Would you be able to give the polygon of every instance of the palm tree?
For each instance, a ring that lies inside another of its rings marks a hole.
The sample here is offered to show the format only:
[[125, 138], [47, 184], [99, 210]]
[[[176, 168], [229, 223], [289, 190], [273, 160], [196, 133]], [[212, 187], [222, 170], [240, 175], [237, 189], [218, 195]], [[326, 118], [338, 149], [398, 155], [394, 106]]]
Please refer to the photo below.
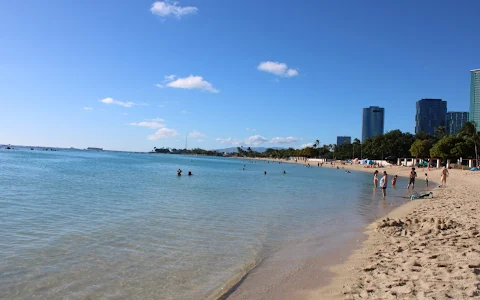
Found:
[[465, 122], [460, 131], [461, 136], [474, 142], [475, 150], [475, 156], [477, 168], [479, 166], [478, 157], [478, 148], [479, 136], [478, 132], [476, 128], [476, 125], [474, 121], [468, 121], [470, 122]]
[[317, 139], [316, 139], [313, 145], [313, 148], [317, 148], [320, 144], [320, 141]]

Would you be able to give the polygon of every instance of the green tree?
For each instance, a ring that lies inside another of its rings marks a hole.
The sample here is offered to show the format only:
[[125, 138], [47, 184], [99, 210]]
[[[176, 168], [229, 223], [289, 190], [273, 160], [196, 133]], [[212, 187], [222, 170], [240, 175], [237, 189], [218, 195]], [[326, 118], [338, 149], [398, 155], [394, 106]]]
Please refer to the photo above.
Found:
[[479, 164], [478, 159], [478, 150], [479, 136], [478, 131], [477, 131], [475, 122], [471, 121], [473, 122], [465, 122], [460, 131], [459, 135], [463, 137], [464, 139], [472, 141], [474, 145], [475, 157], [477, 164], [477, 168]]
[[418, 139], [413, 142], [409, 151], [413, 157], [418, 158], [424, 158], [429, 157], [431, 147], [432, 147], [430, 140], [420, 140]]
[[434, 144], [430, 150], [430, 157], [434, 158], [449, 159], [453, 158], [457, 158], [459, 154], [458, 152], [459, 148], [456, 148], [457, 144], [464, 142], [464, 139], [458, 136], [454, 135], [446, 135], [441, 139]]
[[442, 139], [446, 134], [446, 128], [444, 126], [440, 126], [436, 128], [435, 127], [435, 132], [434, 134], [437, 139]]

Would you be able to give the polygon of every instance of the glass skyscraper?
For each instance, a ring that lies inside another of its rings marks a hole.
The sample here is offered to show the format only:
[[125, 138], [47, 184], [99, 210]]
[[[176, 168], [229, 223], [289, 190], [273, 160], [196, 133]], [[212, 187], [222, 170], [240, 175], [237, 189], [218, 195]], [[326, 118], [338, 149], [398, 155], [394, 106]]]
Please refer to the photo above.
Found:
[[351, 137], [349, 136], [337, 136], [337, 146], [340, 146], [348, 143], [349, 145], [351, 142]]
[[377, 135], [380, 135], [384, 133], [384, 109], [377, 106], [371, 106], [368, 108], [364, 108], [363, 111], [362, 135], [362, 143], [368, 138], [372, 138]]
[[471, 74], [470, 97], [470, 113], [469, 118], [470, 121], [474, 121], [476, 124], [477, 130], [480, 130], [480, 69], [475, 69], [477, 70], [470, 70]]
[[446, 119], [446, 134], [455, 134], [459, 133], [460, 130], [465, 122], [469, 120], [469, 113], [467, 112], [447, 112]]
[[446, 127], [447, 102], [440, 99], [422, 99], [416, 102], [416, 115], [415, 119], [416, 121], [415, 133], [424, 132], [428, 134], [434, 134], [436, 128], [440, 126]]

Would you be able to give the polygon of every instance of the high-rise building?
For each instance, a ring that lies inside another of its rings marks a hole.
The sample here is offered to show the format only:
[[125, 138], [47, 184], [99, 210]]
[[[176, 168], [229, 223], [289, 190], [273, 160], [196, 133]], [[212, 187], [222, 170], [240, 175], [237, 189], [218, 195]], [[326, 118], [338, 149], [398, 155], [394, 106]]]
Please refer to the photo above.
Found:
[[447, 110], [447, 102], [440, 99], [422, 99], [416, 102], [416, 116], [415, 118], [416, 122], [415, 133], [424, 132], [428, 134], [434, 134], [436, 128], [440, 126], [445, 127]]
[[351, 137], [349, 136], [337, 136], [337, 146], [340, 146], [348, 143], [349, 145], [351, 142]]
[[470, 110], [469, 119], [470, 121], [474, 121], [476, 124], [477, 130], [480, 130], [480, 69], [475, 69], [477, 70], [472, 70], [470, 71], [471, 75], [470, 94]]
[[455, 134], [459, 133], [460, 130], [465, 122], [469, 120], [469, 113], [467, 112], [447, 112], [446, 119], [446, 134]]
[[364, 108], [363, 111], [362, 135], [362, 142], [364, 142], [367, 138], [371, 138], [377, 135], [380, 135], [384, 133], [384, 109], [377, 106], [371, 106], [368, 108]]

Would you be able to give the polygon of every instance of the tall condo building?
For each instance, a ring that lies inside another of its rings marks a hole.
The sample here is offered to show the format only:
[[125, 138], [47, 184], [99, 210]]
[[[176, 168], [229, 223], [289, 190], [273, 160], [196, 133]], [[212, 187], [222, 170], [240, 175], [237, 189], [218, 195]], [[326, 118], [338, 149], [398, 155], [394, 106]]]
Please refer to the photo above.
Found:
[[337, 146], [340, 146], [348, 143], [349, 145], [351, 142], [351, 137], [349, 136], [337, 136]]
[[469, 113], [467, 112], [447, 112], [446, 119], [446, 134], [455, 134], [459, 133], [460, 130], [465, 122], [469, 120]]
[[470, 71], [471, 75], [470, 96], [470, 112], [469, 119], [470, 121], [474, 121], [476, 124], [477, 130], [480, 130], [480, 69], [475, 69], [477, 70], [472, 70]]
[[416, 102], [416, 114], [415, 121], [416, 119], [415, 133], [424, 132], [428, 134], [434, 134], [436, 128], [440, 126], [446, 126], [447, 102], [440, 99], [422, 99]]
[[384, 109], [377, 106], [371, 106], [368, 108], [364, 108], [363, 111], [362, 137], [362, 143], [368, 138], [372, 138], [377, 135], [380, 135], [384, 133], [384, 113], [385, 113]]

